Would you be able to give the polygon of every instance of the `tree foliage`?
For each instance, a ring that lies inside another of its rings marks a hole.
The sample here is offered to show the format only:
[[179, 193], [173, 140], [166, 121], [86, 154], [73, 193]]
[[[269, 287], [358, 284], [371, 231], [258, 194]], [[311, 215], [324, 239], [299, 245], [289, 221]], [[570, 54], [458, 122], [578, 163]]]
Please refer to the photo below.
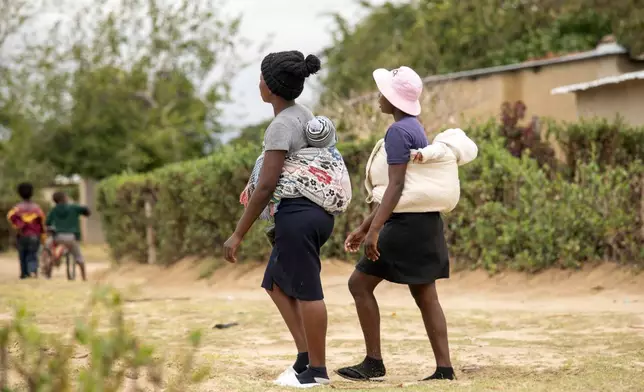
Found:
[[[212, 150], [215, 142], [214, 134], [220, 131], [220, 105], [227, 99], [233, 64], [239, 66], [234, 46], [244, 42], [238, 35], [239, 18], [227, 19], [222, 10], [224, 3], [219, 0], [185, 0], [170, 2], [159, 0], [97, 0], [74, 12], [65, 12], [70, 17], [57, 20], [45, 42], [24, 42], [25, 49], [14, 58], [8, 69], [14, 82], [10, 89], [11, 101], [21, 103], [11, 108], [12, 113], [29, 118], [31, 132], [36, 138], [30, 149], [38, 160], [47, 162], [60, 174], [78, 174], [99, 179], [125, 170], [146, 171], [173, 162], [202, 156]], [[14, 130], [7, 128], [5, 141], [17, 137]], [[22, 14], [29, 15], [23, 8], [13, 7]]]
[[[213, 129], [207, 126], [207, 104], [195, 96], [195, 88], [185, 75], [177, 71], [167, 72], [155, 79], [150, 98], [137, 94], [145, 89], [146, 79], [145, 74], [129, 72], [113, 67], [104, 67], [89, 71], [81, 70], [76, 72], [71, 93], [73, 105], [65, 121], [50, 120], [47, 134], [40, 150], [43, 158], [49, 160], [63, 173], [77, 173], [94, 178], [100, 178], [126, 170], [145, 171], [173, 162], [202, 156], [214, 142], [211, 135]], [[51, 150], [61, 152], [53, 155]]]
[[325, 50], [327, 75], [324, 81], [326, 89], [325, 99], [337, 97], [343, 98], [372, 89], [371, 71], [379, 67], [396, 67], [404, 64], [413, 67], [423, 76], [520, 62], [536, 58], [592, 49], [606, 35], [613, 33], [617, 35], [618, 41], [636, 53], [644, 51], [641, 37], [644, 20], [644, 8], [639, 0], [608, 1], [604, 0], [482, 0], [478, 1], [418, 0], [401, 3], [388, 3], [377, 7], [361, 2], [371, 12], [353, 28], [339, 15], [335, 15], [336, 25], [333, 44]]

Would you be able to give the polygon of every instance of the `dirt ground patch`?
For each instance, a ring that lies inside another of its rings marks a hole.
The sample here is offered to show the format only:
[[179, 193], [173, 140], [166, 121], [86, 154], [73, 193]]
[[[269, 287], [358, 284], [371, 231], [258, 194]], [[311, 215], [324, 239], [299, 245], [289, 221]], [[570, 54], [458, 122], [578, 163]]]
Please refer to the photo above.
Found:
[[[414, 381], [433, 372], [433, 357], [420, 317], [406, 288], [394, 285], [384, 285], [378, 289], [377, 296], [381, 304], [383, 346], [389, 377], [384, 383], [354, 384], [333, 377], [333, 388], [352, 391], [378, 390], [383, 391], [644, 391], [644, 277], [614, 266], [605, 265], [579, 272], [552, 271], [531, 277], [508, 273], [491, 278], [482, 272], [461, 272], [438, 284], [449, 325], [451, 350], [459, 381], [418, 384]], [[220, 268], [207, 279], [200, 279], [206, 266], [186, 261], [168, 269], [130, 264], [114, 269], [99, 260], [89, 264], [91, 283], [66, 282], [60, 270], [52, 281], [17, 281], [17, 261], [0, 258], [0, 322], [10, 318], [13, 307], [20, 302], [26, 304], [44, 330], [63, 333], [70, 330], [94, 283], [109, 283], [121, 288], [126, 298], [126, 312], [139, 334], [157, 345], [167, 356], [167, 368], [177, 367], [173, 353], [185, 346], [189, 331], [198, 327], [206, 332], [199, 360], [213, 368], [210, 377], [197, 391], [280, 391], [285, 389], [272, 386], [271, 380], [292, 362], [295, 350], [285, 326], [268, 298], [258, 287], [263, 270], [260, 265], [243, 265]], [[343, 263], [330, 261], [323, 264], [325, 293], [329, 310], [328, 367], [332, 369], [360, 360], [364, 354], [362, 337], [346, 282], [352, 267]], [[211, 328], [215, 323], [238, 322], [239, 326], [223, 330]]]

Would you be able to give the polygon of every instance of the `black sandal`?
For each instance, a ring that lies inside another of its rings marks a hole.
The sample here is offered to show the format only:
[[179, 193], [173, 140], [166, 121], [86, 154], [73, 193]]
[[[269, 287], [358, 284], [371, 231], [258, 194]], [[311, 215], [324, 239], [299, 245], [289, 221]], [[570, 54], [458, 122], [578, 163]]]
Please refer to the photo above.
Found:
[[357, 365], [341, 368], [335, 371], [339, 376], [348, 380], [355, 381], [383, 381], [386, 374], [386, 370], [384, 366], [376, 368], [366, 365], [363, 361], [363, 363]]
[[437, 369], [434, 374], [421, 380], [422, 381], [445, 380], [456, 380], [456, 376], [453, 368], [437, 368]]

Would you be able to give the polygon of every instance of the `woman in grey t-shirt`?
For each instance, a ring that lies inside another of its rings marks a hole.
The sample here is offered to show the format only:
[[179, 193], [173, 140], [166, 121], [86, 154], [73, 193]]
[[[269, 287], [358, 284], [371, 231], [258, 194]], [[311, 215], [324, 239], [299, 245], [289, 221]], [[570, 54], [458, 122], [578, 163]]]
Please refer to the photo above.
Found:
[[[306, 198], [281, 199], [275, 218], [275, 236], [273, 249], [262, 284], [279, 310], [295, 342], [298, 352], [296, 362], [281, 374], [276, 381], [279, 385], [297, 388], [306, 388], [330, 383], [325, 364], [325, 346], [327, 323], [327, 315], [320, 277], [320, 249], [329, 238], [333, 230], [334, 218], [321, 207]], [[302, 94], [305, 78], [320, 70], [320, 60], [312, 54], [305, 58], [299, 51], [271, 53], [262, 62], [259, 88], [263, 101], [273, 106], [275, 117], [265, 132], [263, 164], [256, 187], [234, 233], [224, 244], [226, 260], [235, 263], [237, 249], [243, 238], [269, 202], [282, 172], [286, 156], [308, 146], [305, 131], [306, 124], [313, 118], [312, 111], [294, 101]]]

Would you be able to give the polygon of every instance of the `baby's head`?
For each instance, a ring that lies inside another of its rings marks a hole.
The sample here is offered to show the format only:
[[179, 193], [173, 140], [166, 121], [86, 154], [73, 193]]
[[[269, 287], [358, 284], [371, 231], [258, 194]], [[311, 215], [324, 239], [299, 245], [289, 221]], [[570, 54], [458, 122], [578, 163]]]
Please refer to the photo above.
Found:
[[316, 116], [306, 124], [306, 137], [310, 147], [321, 148], [333, 147], [337, 142], [337, 138], [335, 126], [331, 120], [323, 116]]

